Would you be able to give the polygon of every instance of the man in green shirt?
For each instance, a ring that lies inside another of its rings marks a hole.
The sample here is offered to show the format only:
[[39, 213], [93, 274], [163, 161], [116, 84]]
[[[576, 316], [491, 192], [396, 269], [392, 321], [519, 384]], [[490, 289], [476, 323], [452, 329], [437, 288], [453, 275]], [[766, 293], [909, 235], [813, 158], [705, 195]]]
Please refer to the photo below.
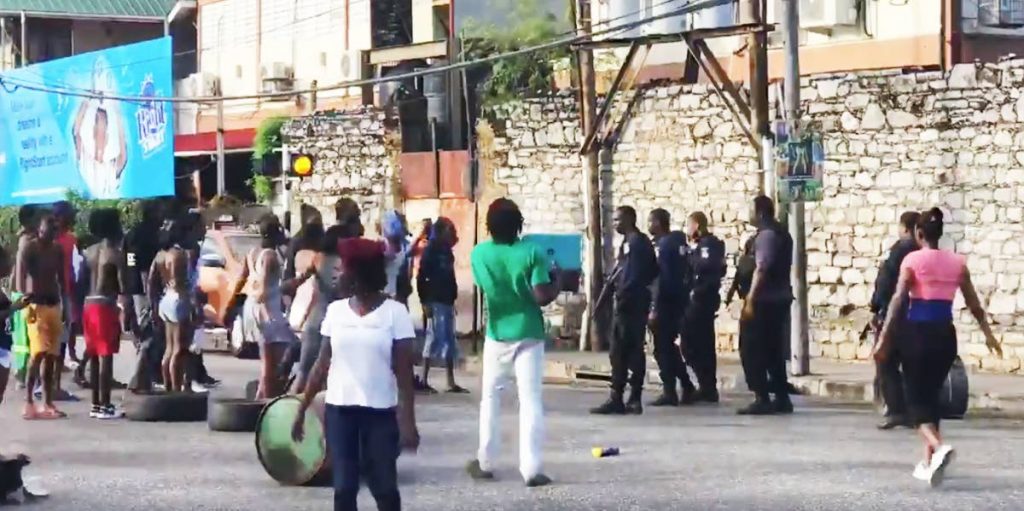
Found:
[[541, 248], [519, 238], [524, 223], [522, 215], [515, 202], [504, 198], [495, 200], [488, 209], [486, 223], [493, 239], [476, 246], [471, 259], [474, 279], [484, 296], [487, 310], [486, 339], [484, 344], [478, 456], [467, 465], [467, 472], [476, 480], [493, 480], [492, 466], [498, 455], [500, 416], [500, 390], [510, 378], [515, 377], [520, 405], [520, 473], [528, 487], [545, 486], [552, 480], [542, 473], [542, 450], [544, 433], [542, 387], [545, 341], [546, 336], [541, 308], [553, 302], [558, 292], [549, 273], [549, 264]]

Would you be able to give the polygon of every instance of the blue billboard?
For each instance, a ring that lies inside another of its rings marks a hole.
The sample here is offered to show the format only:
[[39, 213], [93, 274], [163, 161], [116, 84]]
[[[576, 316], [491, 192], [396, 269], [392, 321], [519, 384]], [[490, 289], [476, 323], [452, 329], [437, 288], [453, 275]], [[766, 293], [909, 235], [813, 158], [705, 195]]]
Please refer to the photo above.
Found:
[[140, 198], [174, 194], [173, 109], [168, 101], [120, 100], [111, 97], [165, 97], [173, 95], [171, 37], [164, 38], [93, 52], [0, 73], [0, 204], [9, 205], [52, 202], [65, 199], [70, 191], [89, 199]]

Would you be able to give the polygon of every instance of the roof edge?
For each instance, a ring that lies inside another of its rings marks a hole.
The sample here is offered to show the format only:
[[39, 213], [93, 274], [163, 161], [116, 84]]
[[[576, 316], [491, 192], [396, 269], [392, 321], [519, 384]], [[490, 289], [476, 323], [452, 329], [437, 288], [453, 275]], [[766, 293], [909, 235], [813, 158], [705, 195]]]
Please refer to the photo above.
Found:
[[156, 16], [130, 16], [112, 15], [85, 14], [62, 12], [38, 11], [27, 11], [4, 9], [0, 9], [0, 16], [19, 16], [24, 15], [29, 18], [60, 19], [79, 19], [88, 20], [111, 21], [146, 23], [163, 23], [166, 19], [166, 15]]

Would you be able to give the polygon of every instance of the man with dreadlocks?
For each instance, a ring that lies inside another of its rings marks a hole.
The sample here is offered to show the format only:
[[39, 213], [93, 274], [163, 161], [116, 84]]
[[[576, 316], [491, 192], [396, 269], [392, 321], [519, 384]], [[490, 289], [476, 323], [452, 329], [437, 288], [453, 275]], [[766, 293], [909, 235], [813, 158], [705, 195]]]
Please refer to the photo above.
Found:
[[483, 360], [478, 454], [466, 467], [470, 476], [478, 480], [493, 479], [493, 465], [497, 458], [500, 435], [500, 390], [508, 379], [515, 376], [520, 406], [520, 473], [528, 487], [546, 486], [552, 480], [542, 473], [543, 417], [542, 385], [545, 331], [541, 307], [550, 304], [558, 295], [549, 273], [550, 266], [542, 248], [520, 239], [524, 218], [514, 201], [502, 198], [493, 202], [488, 209], [486, 223], [492, 239], [477, 246], [470, 257], [475, 282], [484, 295], [488, 312]]

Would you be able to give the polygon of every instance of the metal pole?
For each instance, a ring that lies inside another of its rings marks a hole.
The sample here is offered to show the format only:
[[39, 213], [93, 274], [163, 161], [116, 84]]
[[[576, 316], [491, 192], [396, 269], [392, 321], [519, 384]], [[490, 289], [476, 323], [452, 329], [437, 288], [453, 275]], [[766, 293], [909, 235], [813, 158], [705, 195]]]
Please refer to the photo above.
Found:
[[[291, 160], [291, 151], [288, 145], [284, 144], [281, 149], [281, 171], [282, 201], [285, 213], [292, 211], [292, 195], [290, 189], [291, 180], [290, 175], [292, 165]], [[301, 228], [303, 223], [300, 218], [300, 222], [293, 223], [293, 226], [297, 225], [299, 227], [293, 227], [294, 232]]]
[[[805, 210], [803, 201], [790, 202], [789, 231], [794, 241], [793, 250], [792, 280], [795, 297], [791, 311], [791, 375], [800, 376], [809, 374], [809, 345], [807, 289]], [[800, 102], [799, 36], [799, 0], [784, 0], [783, 5], [783, 15], [782, 24], [784, 28], [786, 54], [785, 77], [785, 105], [791, 139], [799, 138]]]
[[216, 137], [217, 163], [217, 196], [224, 196], [226, 187], [225, 180], [225, 156], [224, 125], [224, 109], [223, 100], [216, 101], [217, 125]]
[[24, 67], [28, 64], [27, 33], [27, 17], [26, 12], [22, 11], [20, 14], [21, 27], [20, 42], [20, 67]]
[[[597, 310], [595, 306], [603, 285], [603, 267], [600, 186], [599, 149], [597, 143], [591, 145], [585, 155], [584, 182], [584, 197], [586, 225], [586, 240], [584, 281], [586, 298], [586, 307], [583, 318], [579, 347], [582, 352], [588, 348], [595, 351], [602, 347], [600, 328], [595, 328]], [[583, 101], [581, 107], [582, 131], [586, 133], [594, 129], [597, 107], [596, 81], [593, 52], [589, 49], [581, 48], [578, 53], [581, 92]], [[589, 34], [591, 30], [591, 5], [589, 0], [580, 0], [578, 11], [579, 19], [577, 25], [580, 34]]]

